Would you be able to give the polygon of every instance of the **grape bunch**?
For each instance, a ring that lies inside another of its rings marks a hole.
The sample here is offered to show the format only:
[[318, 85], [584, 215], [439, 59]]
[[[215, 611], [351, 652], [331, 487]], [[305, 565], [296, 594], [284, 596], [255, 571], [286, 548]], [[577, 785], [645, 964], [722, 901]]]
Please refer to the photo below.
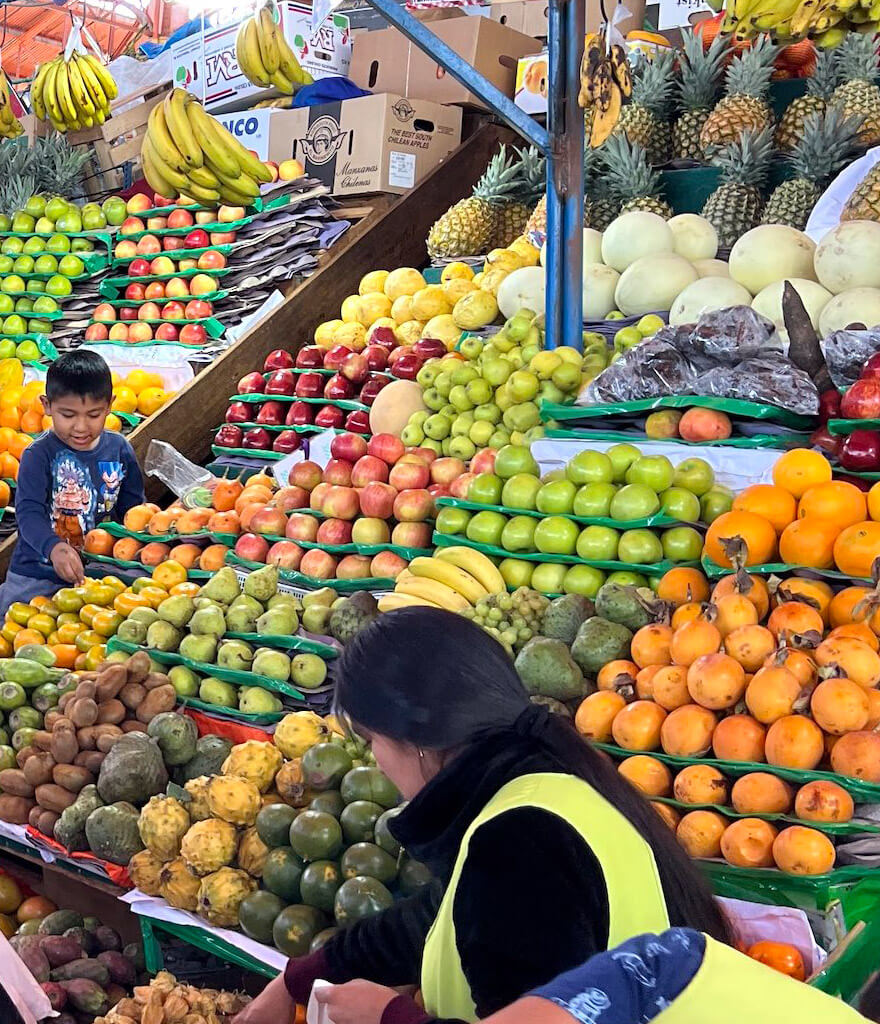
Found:
[[543, 594], [525, 587], [521, 587], [512, 593], [495, 593], [482, 598], [471, 608], [466, 609], [460, 613], [472, 620], [493, 636], [512, 654], [519, 651], [533, 636], [539, 634], [543, 612], [550, 602]]

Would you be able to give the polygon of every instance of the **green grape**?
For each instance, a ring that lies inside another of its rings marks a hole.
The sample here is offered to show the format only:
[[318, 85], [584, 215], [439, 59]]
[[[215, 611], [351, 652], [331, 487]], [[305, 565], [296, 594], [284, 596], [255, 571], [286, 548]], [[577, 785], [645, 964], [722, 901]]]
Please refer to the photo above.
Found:
[[501, 610], [497, 608], [492, 608], [488, 613], [487, 618], [491, 623], [496, 624], [500, 622], [503, 618], [503, 614]]

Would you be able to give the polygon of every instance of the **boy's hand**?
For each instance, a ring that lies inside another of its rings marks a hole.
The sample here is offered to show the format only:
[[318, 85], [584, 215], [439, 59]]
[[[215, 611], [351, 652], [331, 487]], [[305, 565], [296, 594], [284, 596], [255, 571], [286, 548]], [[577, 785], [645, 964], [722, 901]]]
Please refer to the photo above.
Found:
[[50, 560], [57, 575], [68, 583], [78, 585], [84, 582], [84, 573], [82, 560], [76, 550], [69, 544], [64, 541], [55, 545], [50, 554]]

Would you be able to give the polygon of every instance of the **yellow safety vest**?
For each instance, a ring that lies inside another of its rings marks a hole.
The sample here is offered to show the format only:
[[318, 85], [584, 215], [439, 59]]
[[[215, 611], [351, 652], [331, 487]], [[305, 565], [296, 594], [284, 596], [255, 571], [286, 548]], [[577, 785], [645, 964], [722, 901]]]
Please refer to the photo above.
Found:
[[866, 1024], [867, 1019], [845, 1003], [753, 960], [726, 945], [706, 936], [706, 949], [703, 963], [688, 986], [670, 1005], [651, 1020], [651, 1024], [703, 1024], [710, 1019], [713, 1024], [778, 1024], [784, 1021], [796, 1021], [805, 1024]]
[[470, 841], [477, 829], [504, 812], [529, 806], [556, 814], [574, 828], [589, 846], [602, 868], [609, 902], [609, 947], [646, 932], [660, 932], [670, 927], [665, 900], [653, 851], [634, 826], [587, 782], [574, 776], [550, 773], [524, 775], [502, 787], [477, 816], [464, 836], [450, 881], [425, 943], [421, 975], [421, 989], [427, 1013], [437, 1017], [476, 1021], [477, 1013], [458, 953], [453, 915], [455, 893], [467, 856]]

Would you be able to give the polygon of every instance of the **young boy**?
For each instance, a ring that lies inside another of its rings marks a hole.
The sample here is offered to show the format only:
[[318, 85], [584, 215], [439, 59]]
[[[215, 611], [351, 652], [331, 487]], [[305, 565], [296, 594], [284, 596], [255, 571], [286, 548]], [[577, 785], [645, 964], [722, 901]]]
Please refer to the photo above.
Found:
[[104, 424], [112, 399], [112, 380], [108, 365], [99, 354], [84, 350], [67, 351], [47, 369], [46, 393], [42, 399], [46, 414], [52, 417], [53, 426], [25, 450], [21, 461], [15, 500], [18, 537], [5, 583], [0, 588], [0, 618], [14, 601], [26, 602], [39, 595], [50, 595], [66, 584], [79, 585], [85, 577], [80, 553], [86, 534], [104, 519], [120, 520], [129, 508], [144, 501], [142, 474], [131, 446], [120, 434], [105, 431]]

